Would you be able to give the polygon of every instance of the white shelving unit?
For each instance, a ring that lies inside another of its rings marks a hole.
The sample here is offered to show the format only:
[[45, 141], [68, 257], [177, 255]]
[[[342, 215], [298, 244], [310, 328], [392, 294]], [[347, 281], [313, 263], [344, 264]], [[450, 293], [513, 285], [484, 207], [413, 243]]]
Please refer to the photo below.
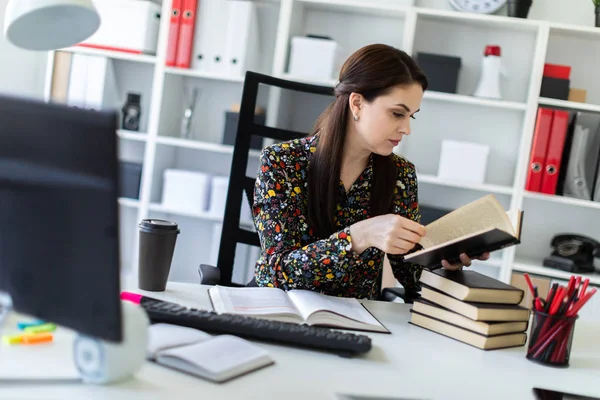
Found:
[[[396, 6], [391, 2], [359, 0], [282, 0], [257, 3], [261, 36], [263, 62], [259, 71], [288, 79], [333, 86], [338, 77], [319, 80], [290, 75], [287, 70], [291, 36], [309, 34], [328, 35], [340, 43], [347, 54], [369, 43], [382, 42], [398, 47], [413, 55], [418, 52], [429, 52], [462, 57], [457, 94], [427, 91], [410, 136], [395, 150], [416, 164], [419, 174], [420, 201], [424, 204], [446, 208], [454, 208], [487, 194], [493, 193], [506, 208], [521, 208], [526, 212], [522, 244], [494, 254], [494, 259], [475, 267], [504, 281], [509, 281], [512, 271], [519, 271], [554, 278], [565, 278], [571, 274], [542, 267], [543, 258], [550, 253], [549, 243], [555, 234], [574, 231], [600, 240], [600, 203], [525, 192], [524, 188], [538, 104], [600, 112], [600, 80], [591, 80], [598, 66], [586, 60], [600, 49], [600, 29], [499, 16], [480, 15], [415, 7]], [[227, 76], [217, 73], [164, 67], [170, 19], [162, 18], [156, 56], [139, 56], [74, 48], [68, 50], [109, 57], [123, 64], [116, 72], [131, 77], [126, 68], [151, 68], [151, 79], [144, 84], [150, 97], [144, 133], [118, 131], [120, 141], [130, 157], [142, 158], [144, 165], [139, 202], [122, 199], [124, 246], [129, 253], [123, 261], [134, 266], [138, 220], [149, 217], [173, 218], [183, 226], [173, 268], [194, 271], [179, 275], [194, 276], [198, 263], [209, 261], [208, 251], [216, 245], [209, 235], [221, 217], [208, 214], [191, 215], [164, 209], [160, 204], [163, 170], [178, 166], [227, 176], [232, 152], [231, 146], [221, 144], [225, 110], [241, 100], [243, 76]], [[436, 176], [442, 139], [464, 140], [489, 145], [491, 149], [485, 184], [443, 181]], [[267, 124], [308, 130], [331, 98], [313, 99], [272, 89], [259, 99], [259, 104], [267, 108]], [[509, 77], [503, 81], [503, 101], [471, 97], [478, 80], [483, 48], [490, 43], [500, 45]], [[587, 88], [589, 105], [539, 97], [543, 66], [546, 62], [573, 65], [572, 86]], [[202, 90], [193, 124], [196, 128], [193, 139], [182, 139], [178, 136], [186, 91], [194, 86]], [[253, 151], [248, 173], [255, 174], [258, 151]], [[170, 15], [170, 1], [163, 0], [162, 15]], [[600, 285], [600, 275], [593, 275], [592, 283]]]

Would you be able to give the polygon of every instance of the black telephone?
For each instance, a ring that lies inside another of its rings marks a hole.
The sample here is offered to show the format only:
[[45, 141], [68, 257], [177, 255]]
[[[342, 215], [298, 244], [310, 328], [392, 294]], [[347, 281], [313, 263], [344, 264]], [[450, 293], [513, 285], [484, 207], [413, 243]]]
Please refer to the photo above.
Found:
[[600, 243], [597, 241], [588, 237], [576, 234], [558, 234], [552, 239], [551, 244], [553, 251], [550, 256], [545, 258], [543, 265], [549, 267], [558, 269], [574, 273], [586, 273], [595, 272], [594, 261], [594, 257], [600, 257]]

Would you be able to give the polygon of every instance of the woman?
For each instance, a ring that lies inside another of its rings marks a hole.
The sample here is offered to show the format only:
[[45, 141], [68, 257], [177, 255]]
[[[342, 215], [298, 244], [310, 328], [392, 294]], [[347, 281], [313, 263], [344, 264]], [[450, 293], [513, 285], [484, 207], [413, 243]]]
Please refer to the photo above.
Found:
[[[269, 146], [262, 151], [255, 189], [253, 213], [262, 248], [256, 267], [256, 281], [259, 286], [270, 286], [285, 289], [307, 289], [338, 296], [377, 299], [380, 293], [384, 254], [388, 256], [395, 277], [408, 290], [419, 291], [420, 266], [403, 262], [402, 255], [414, 251], [425, 230], [420, 223], [415, 168], [412, 163], [393, 153], [393, 149], [410, 132], [410, 122], [418, 111], [427, 85], [426, 77], [406, 53], [386, 45], [376, 44], [364, 47], [352, 54], [344, 64], [334, 91], [336, 99], [320, 117], [312, 136]], [[447, 269], [456, 269], [471, 265], [471, 260], [463, 253], [460, 265], [451, 265], [444, 259], [441, 264]], [[485, 254], [479, 259], [487, 259], [490, 254]]]

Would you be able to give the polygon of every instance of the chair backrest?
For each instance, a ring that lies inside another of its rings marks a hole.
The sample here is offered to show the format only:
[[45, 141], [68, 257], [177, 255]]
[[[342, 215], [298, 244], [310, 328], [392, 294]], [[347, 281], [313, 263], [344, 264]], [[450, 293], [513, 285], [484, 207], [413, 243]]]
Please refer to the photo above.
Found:
[[217, 266], [220, 272], [220, 285], [229, 286], [244, 286], [232, 281], [236, 250], [238, 244], [243, 244], [260, 247], [258, 233], [240, 227], [240, 212], [245, 191], [247, 200], [252, 210], [255, 179], [246, 175], [251, 141], [253, 135], [262, 138], [269, 138], [279, 142], [307, 136], [308, 132], [300, 132], [255, 123], [255, 113], [259, 88], [263, 85], [270, 87], [318, 95], [333, 96], [333, 88], [305, 83], [296, 82], [248, 71], [245, 76], [235, 143], [233, 153], [218, 257]]

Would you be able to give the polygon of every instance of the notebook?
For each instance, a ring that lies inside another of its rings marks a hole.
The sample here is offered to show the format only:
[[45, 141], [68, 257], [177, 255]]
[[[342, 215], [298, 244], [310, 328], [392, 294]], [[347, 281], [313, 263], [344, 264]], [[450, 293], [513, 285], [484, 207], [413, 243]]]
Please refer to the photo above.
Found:
[[436, 289], [462, 301], [466, 301], [488, 303], [511, 304], [519, 304], [523, 298], [524, 294], [523, 290], [473, 270], [460, 270], [454, 271], [443, 269], [433, 271], [423, 270], [419, 281]]
[[200, 330], [163, 323], [150, 325], [149, 332], [147, 355], [148, 359], [160, 365], [201, 378], [220, 383], [225, 382], [273, 364], [274, 362], [269, 353], [261, 347], [245, 339], [230, 335], [213, 336]]
[[357, 299], [331, 296], [308, 290], [295, 290], [285, 291], [281, 289], [269, 287], [226, 287], [217, 285], [207, 289], [215, 312], [242, 315], [307, 325], [332, 327], [342, 329], [389, 333], [391, 332], [377, 320]]

